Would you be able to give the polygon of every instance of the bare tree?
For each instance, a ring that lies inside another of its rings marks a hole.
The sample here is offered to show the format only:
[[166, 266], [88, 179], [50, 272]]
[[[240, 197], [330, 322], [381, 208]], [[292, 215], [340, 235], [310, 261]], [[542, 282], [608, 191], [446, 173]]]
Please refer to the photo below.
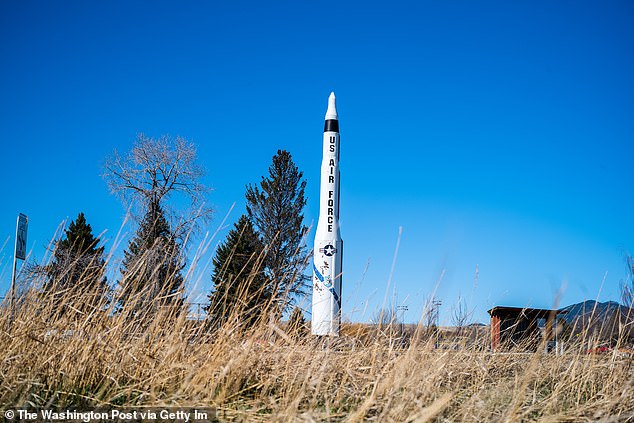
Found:
[[371, 319], [371, 323], [385, 328], [398, 325], [399, 321], [397, 314], [393, 307], [388, 308], [381, 308], [373, 315]]
[[432, 295], [425, 303], [423, 312], [421, 320], [424, 326], [430, 331], [434, 331], [437, 329], [439, 320], [439, 309], [442, 304], [442, 302]]
[[451, 318], [453, 324], [456, 328], [456, 335], [458, 336], [462, 335], [462, 333], [470, 318], [470, 314], [467, 307], [466, 303], [463, 297], [459, 296], [456, 304], [452, 307], [452, 311]]
[[623, 254], [626, 267], [626, 278], [623, 280], [621, 280], [621, 298], [622, 304], [631, 309], [634, 308], [634, 257], [626, 252]]
[[[179, 136], [173, 139], [165, 135], [155, 139], [139, 134], [130, 152], [124, 156], [115, 151], [106, 161], [103, 176], [107, 183], [111, 192], [119, 197], [126, 204], [130, 206], [132, 215], [139, 220], [146, 212], [150, 204], [159, 204], [173, 220], [172, 231], [180, 237], [211, 216], [211, 208], [206, 205], [206, 197], [210, 189], [200, 181], [206, 172], [196, 161], [196, 149], [194, 144]], [[171, 208], [165, 207], [168, 199], [173, 200]], [[173, 205], [178, 203], [180, 207]]]
[[121, 269], [122, 276], [115, 302], [120, 310], [126, 310], [132, 318], [141, 314], [152, 317], [155, 309], [148, 305], [153, 304], [160, 308], [169, 304], [171, 310], [179, 311], [183, 302], [182, 294], [184, 281], [181, 272], [185, 265], [183, 247], [190, 233], [200, 227], [201, 223], [211, 216], [211, 209], [205, 205], [206, 195], [210, 190], [201, 181], [205, 171], [196, 162], [196, 148], [192, 143], [180, 137], [172, 139], [165, 135], [157, 139], [147, 137], [140, 134], [128, 155], [122, 156], [116, 151], [106, 161], [103, 175], [112, 193], [120, 197], [122, 201], [130, 206], [130, 213], [140, 223], [135, 236], [130, 240]]

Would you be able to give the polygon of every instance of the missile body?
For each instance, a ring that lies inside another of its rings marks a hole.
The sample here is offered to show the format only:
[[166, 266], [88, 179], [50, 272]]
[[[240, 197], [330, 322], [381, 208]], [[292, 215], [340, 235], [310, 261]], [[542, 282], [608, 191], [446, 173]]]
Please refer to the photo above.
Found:
[[329, 99], [323, 136], [323, 157], [321, 169], [320, 194], [320, 210], [314, 246], [312, 311], [312, 335], [322, 335], [339, 336], [341, 313], [341, 295], [343, 242], [341, 238], [339, 226], [339, 195], [340, 189], [339, 152], [339, 129], [335, 95], [331, 93]]

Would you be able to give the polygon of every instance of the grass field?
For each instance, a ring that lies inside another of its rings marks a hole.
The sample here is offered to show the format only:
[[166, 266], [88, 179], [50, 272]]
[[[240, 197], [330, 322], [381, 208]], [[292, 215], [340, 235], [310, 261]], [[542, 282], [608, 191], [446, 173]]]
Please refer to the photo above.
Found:
[[27, 294], [18, 307], [12, 323], [6, 302], [0, 314], [0, 402], [5, 410], [12, 407], [51, 408], [106, 406], [214, 406], [219, 420], [250, 421], [436, 421], [440, 422], [539, 421], [634, 421], [634, 371], [632, 357], [623, 353], [589, 354], [580, 346], [571, 345], [563, 355], [524, 352], [492, 353], [475, 344], [449, 350], [435, 348], [431, 339], [420, 332], [404, 347], [398, 338], [363, 325], [347, 324], [338, 340], [316, 340], [310, 336], [288, 336], [281, 323], [263, 320], [253, 328], [228, 324], [211, 333], [199, 323], [163, 310], [135, 320], [124, 314], [114, 316], [103, 311], [77, 309], [77, 293], [68, 307], [42, 301], [36, 294]]

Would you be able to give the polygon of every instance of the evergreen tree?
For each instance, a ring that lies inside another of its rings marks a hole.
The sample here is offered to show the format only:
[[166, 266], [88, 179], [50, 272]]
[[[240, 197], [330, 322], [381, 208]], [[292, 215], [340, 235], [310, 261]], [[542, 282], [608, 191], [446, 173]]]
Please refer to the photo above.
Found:
[[83, 310], [87, 307], [96, 307], [105, 305], [109, 293], [109, 289], [105, 275], [104, 246], [98, 246], [99, 240], [93, 236], [91, 225], [87, 223], [84, 213], [79, 213], [78, 217], [71, 222], [63, 237], [57, 242], [51, 263], [43, 268], [47, 278], [43, 290], [47, 298], [55, 300], [67, 305], [72, 305], [75, 309]]
[[151, 200], [148, 205], [146, 213], [139, 226], [134, 237], [129, 243], [128, 248], [124, 253], [122, 275], [118, 300], [120, 308], [126, 309], [133, 314], [137, 314], [142, 310], [148, 312], [158, 307], [171, 306], [180, 307], [183, 303], [183, 289], [184, 281], [181, 271], [185, 267], [180, 245], [175, 238], [165, 217], [163, 209], [157, 200]]
[[226, 322], [232, 316], [239, 318], [240, 322], [249, 325], [254, 324], [270, 297], [266, 289], [266, 280], [262, 268], [263, 246], [250, 220], [246, 215], [242, 215], [227, 236], [226, 240], [220, 245], [213, 260], [214, 270], [212, 276], [214, 287], [209, 297], [210, 302], [207, 311], [213, 326], [217, 327]]
[[295, 297], [304, 293], [309, 278], [303, 274], [307, 260], [306, 246], [302, 244], [308, 228], [303, 224], [303, 209], [306, 203], [305, 194], [306, 181], [302, 179], [303, 174], [294, 163], [290, 153], [284, 150], [280, 150], [274, 155], [266, 177], [262, 177], [259, 186], [248, 184], [246, 194], [247, 212], [256, 229], [267, 252], [265, 266], [270, 291], [278, 303], [278, 313], [287, 308]]

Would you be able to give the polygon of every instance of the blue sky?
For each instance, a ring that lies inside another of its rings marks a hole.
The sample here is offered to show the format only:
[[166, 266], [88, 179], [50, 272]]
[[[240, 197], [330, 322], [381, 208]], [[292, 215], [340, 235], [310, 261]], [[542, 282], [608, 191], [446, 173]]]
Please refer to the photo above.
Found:
[[[214, 247], [244, 209], [244, 185], [260, 180], [277, 149], [289, 149], [308, 182], [307, 225], [317, 222], [322, 121], [331, 89], [337, 94], [341, 131], [341, 227], [346, 249], [344, 260], [344, 315], [353, 320], [367, 320], [384, 300], [399, 229], [403, 230], [392, 280], [400, 302], [410, 306], [405, 320], [417, 321], [424, 299], [433, 292], [443, 301], [441, 320], [448, 324], [451, 306], [462, 295], [478, 321], [487, 321], [486, 310], [495, 305], [551, 307], [560, 287], [562, 306], [589, 298], [618, 299], [618, 282], [626, 276], [622, 252], [634, 250], [634, 171], [634, 5], [630, 2], [502, 2], [268, 2], [265, 8], [261, 2], [57, 2], [4, 1], [0, 5], [0, 131], [2, 143], [0, 234], [0, 293], [10, 285], [15, 218], [20, 211], [30, 216], [28, 247], [39, 261], [60, 223], [83, 211], [97, 233], [105, 231], [105, 244], [111, 249], [126, 209], [108, 190], [100, 176], [104, 160], [113, 150], [128, 151], [137, 134], [184, 136], [198, 145], [200, 162], [209, 170], [204, 181], [214, 188], [209, 200], [217, 212], [209, 227]], [[210, 269], [202, 265], [191, 287], [194, 298], [208, 292]], [[220, 224], [235, 202], [224, 226]], [[124, 235], [135, 229], [127, 224]]]

